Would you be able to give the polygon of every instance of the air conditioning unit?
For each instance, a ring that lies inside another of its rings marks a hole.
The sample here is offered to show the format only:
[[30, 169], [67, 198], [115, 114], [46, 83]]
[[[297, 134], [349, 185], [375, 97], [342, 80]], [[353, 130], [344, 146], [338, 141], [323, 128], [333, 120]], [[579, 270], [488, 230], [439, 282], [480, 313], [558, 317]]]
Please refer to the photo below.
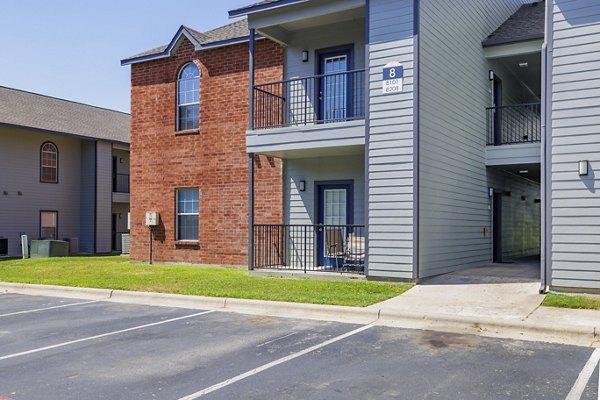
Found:
[[69, 243], [69, 255], [72, 256], [79, 254], [79, 239], [75, 237], [69, 237], [71, 238], [66, 238], [63, 240]]
[[0, 238], [0, 256], [7, 256], [8, 254], [8, 238]]
[[126, 255], [130, 254], [130, 234], [122, 234], [121, 236], [122, 246], [121, 253]]

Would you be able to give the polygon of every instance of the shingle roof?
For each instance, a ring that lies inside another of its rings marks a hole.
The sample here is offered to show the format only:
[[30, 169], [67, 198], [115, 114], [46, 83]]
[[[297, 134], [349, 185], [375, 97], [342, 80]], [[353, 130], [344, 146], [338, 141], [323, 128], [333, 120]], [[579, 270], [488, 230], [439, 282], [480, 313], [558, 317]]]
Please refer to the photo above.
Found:
[[[206, 32], [200, 32], [185, 26], [181, 27], [186, 31], [201, 45], [208, 45], [235, 39], [244, 38], [249, 36], [248, 24], [246, 18]], [[168, 49], [169, 45], [165, 45], [125, 58], [123, 61], [131, 60], [143, 57], [162, 54]]]
[[125, 113], [61, 99], [15, 89], [0, 86], [0, 124], [25, 127], [46, 131], [115, 142], [130, 143], [130, 115]]
[[524, 5], [508, 19], [495, 31], [486, 39], [482, 43], [484, 47], [488, 47], [497, 45], [521, 42], [530, 40], [543, 39], [545, 32], [545, 2]]

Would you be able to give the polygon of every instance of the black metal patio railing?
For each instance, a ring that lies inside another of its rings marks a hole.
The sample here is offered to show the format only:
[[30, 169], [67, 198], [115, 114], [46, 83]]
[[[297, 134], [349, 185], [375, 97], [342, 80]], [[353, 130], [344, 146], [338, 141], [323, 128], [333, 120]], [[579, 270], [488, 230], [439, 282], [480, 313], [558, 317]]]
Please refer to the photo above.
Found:
[[130, 193], [130, 175], [126, 174], [114, 174], [113, 177], [113, 192], [118, 193]]
[[488, 129], [487, 142], [488, 145], [499, 145], [523, 143], [533, 143], [541, 141], [541, 107], [540, 103], [530, 103], [517, 105], [494, 107], [487, 108], [487, 125]]
[[332, 272], [364, 273], [365, 267], [365, 225], [254, 225], [254, 253], [253, 257], [255, 269], [272, 269], [283, 270]]
[[267, 129], [323, 123], [330, 123], [364, 119], [365, 115], [365, 69], [352, 71], [307, 77], [256, 85], [254, 89], [254, 129]]

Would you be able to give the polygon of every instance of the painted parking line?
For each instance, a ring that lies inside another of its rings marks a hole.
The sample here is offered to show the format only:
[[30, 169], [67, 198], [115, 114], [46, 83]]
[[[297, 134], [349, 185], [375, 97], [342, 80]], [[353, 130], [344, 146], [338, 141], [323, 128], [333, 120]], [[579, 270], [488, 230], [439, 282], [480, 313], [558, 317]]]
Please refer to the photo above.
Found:
[[[582, 370], [579, 375], [571, 390], [567, 396], [565, 400], [580, 400], [584, 392], [587, 385], [591, 378], [593, 373], [600, 362], [600, 348], [597, 348], [592, 354]], [[600, 400], [600, 377], [599, 379], [599, 400]]]
[[22, 352], [1, 356], [0, 357], [0, 361], [14, 358], [54, 349], [101, 338], [138, 330], [170, 323], [188, 319], [216, 312], [213, 310], [202, 312], [166, 320], [156, 322], [119, 330], [74, 340], [34, 349]]
[[57, 309], [75, 306], [90, 304], [100, 302], [97, 300], [93, 301], [90, 301], [74, 303], [67, 304], [56, 306], [54, 306], [43, 308], [34, 309], [22, 311], [3, 314], [0, 314], [0, 318], [5, 317], [24, 314], [40, 312], [44, 311]]
[[181, 398], [178, 400], [192, 400], [197, 399], [207, 394], [211, 393], [269, 369], [307, 354], [357, 334], [373, 327], [373, 324], [369, 324], [354, 330], [328, 340], [319, 344], [310, 347], [298, 352], [289, 355], [268, 363], [226, 380], [187, 396]]

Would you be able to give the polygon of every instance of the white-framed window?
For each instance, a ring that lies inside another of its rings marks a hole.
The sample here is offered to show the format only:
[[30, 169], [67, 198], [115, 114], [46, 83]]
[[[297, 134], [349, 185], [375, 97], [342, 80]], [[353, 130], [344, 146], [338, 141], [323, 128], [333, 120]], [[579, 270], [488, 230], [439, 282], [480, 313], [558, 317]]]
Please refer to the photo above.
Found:
[[178, 76], [177, 89], [177, 130], [180, 131], [199, 129], [200, 99], [200, 73], [198, 67], [193, 63], [189, 63], [183, 67]]
[[44, 183], [58, 183], [58, 149], [56, 145], [51, 142], [46, 142], [41, 145], [40, 151], [40, 181]]
[[199, 241], [199, 189], [195, 188], [187, 188], [185, 189], [176, 189], [176, 229], [177, 235], [176, 239], [179, 241]]
[[45, 240], [57, 240], [58, 234], [58, 211], [40, 211], [40, 239]]

